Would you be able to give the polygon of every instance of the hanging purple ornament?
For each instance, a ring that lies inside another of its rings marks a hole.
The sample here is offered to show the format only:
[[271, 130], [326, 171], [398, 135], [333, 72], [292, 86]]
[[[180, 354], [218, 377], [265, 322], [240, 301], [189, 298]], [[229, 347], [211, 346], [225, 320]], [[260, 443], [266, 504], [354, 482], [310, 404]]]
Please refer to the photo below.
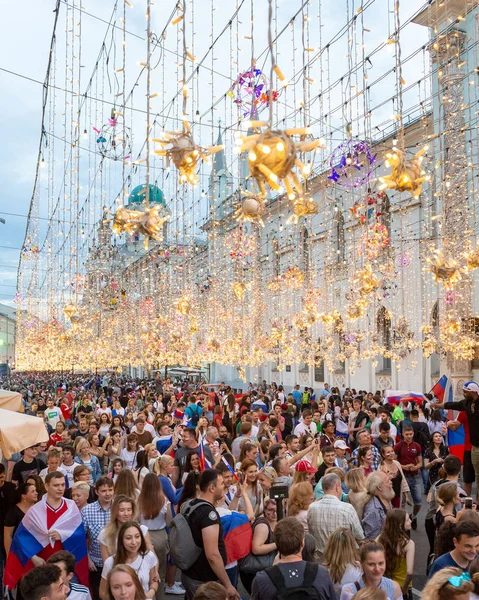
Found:
[[368, 143], [364, 141], [348, 140], [338, 146], [332, 153], [330, 157], [330, 163], [331, 173], [328, 178], [338, 184], [348, 188], [356, 188], [368, 182], [371, 176], [376, 156], [371, 153]]

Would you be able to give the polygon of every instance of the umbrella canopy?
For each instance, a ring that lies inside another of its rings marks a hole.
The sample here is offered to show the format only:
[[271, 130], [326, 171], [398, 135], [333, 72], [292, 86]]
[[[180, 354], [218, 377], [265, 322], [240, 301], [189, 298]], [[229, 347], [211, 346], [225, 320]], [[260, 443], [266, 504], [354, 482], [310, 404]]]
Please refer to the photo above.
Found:
[[43, 419], [0, 408], [0, 448], [5, 458], [10, 459], [11, 455], [27, 448], [43, 442], [48, 442], [49, 438]]
[[23, 402], [21, 394], [17, 392], [0, 389], [0, 408], [9, 410], [13, 411], [24, 412]]

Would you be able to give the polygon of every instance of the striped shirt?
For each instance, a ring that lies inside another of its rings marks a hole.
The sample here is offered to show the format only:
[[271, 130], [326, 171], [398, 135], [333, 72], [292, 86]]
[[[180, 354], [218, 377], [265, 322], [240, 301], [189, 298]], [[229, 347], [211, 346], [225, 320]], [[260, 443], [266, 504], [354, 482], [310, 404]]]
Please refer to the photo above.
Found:
[[69, 600], [91, 600], [90, 590], [85, 586], [75, 583], [70, 582], [70, 591], [66, 598]]

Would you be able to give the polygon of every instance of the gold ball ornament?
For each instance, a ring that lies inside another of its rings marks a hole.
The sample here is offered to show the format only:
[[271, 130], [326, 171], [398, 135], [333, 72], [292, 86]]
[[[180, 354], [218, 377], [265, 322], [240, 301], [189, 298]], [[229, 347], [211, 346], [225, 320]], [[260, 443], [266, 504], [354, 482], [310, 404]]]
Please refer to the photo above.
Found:
[[251, 174], [258, 182], [263, 192], [265, 182], [274, 190], [279, 190], [279, 181], [285, 179], [289, 174], [295, 163], [296, 157], [296, 150], [295, 145], [291, 137], [284, 132], [277, 130], [267, 130], [260, 134], [255, 144], [248, 154], [248, 162]]
[[261, 198], [256, 197], [252, 195], [248, 195], [241, 200], [241, 204], [234, 214], [237, 221], [247, 221], [264, 226], [262, 218], [265, 209], [264, 202]]
[[292, 215], [288, 218], [287, 223], [288, 225], [290, 223], [297, 224], [301, 218], [312, 215], [317, 214], [319, 209], [319, 205], [310, 198], [305, 198], [301, 197], [293, 202], [292, 211]]
[[476, 249], [466, 254], [465, 256], [467, 260], [467, 266], [468, 270], [474, 270], [478, 268], [479, 268], [479, 248], [476, 248]]
[[451, 289], [454, 285], [456, 283], [462, 279], [461, 270], [455, 260], [451, 259], [446, 259], [440, 250], [434, 252], [433, 257], [427, 259], [427, 261], [430, 265], [430, 272], [432, 273], [434, 281], [443, 283], [446, 289]]
[[422, 168], [421, 164], [424, 158], [424, 154], [428, 149], [428, 145], [420, 150], [411, 158], [407, 158], [405, 152], [395, 147], [392, 153], [387, 153], [385, 163], [386, 167], [391, 167], [391, 172], [388, 176], [379, 177], [380, 185], [379, 190], [390, 189], [394, 189], [400, 192], [409, 191], [415, 199], [419, 198], [423, 184], [428, 178]]
[[176, 307], [177, 312], [185, 316], [188, 316], [191, 312], [192, 304], [191, 306], [191, 301], [187, 298], [183, 297], [176, 301], [175, 305]]

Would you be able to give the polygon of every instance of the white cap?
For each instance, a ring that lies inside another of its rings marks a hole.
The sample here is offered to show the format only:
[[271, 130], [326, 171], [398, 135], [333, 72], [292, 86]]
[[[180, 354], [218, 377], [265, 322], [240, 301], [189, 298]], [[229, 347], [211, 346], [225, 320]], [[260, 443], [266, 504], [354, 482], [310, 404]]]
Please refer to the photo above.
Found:
[[334, 443], [334, 448], [337, 448], [345, 450], [350, 450], [345, 441], [341, 439], [342, 440], [336, 440]]
[[472, 381], [468, 381], [470, 382], [466, 382], [463, 387], [463, 390], [471, 392], [474, 392], [479, 394], [479, 386], [476, 382]]

